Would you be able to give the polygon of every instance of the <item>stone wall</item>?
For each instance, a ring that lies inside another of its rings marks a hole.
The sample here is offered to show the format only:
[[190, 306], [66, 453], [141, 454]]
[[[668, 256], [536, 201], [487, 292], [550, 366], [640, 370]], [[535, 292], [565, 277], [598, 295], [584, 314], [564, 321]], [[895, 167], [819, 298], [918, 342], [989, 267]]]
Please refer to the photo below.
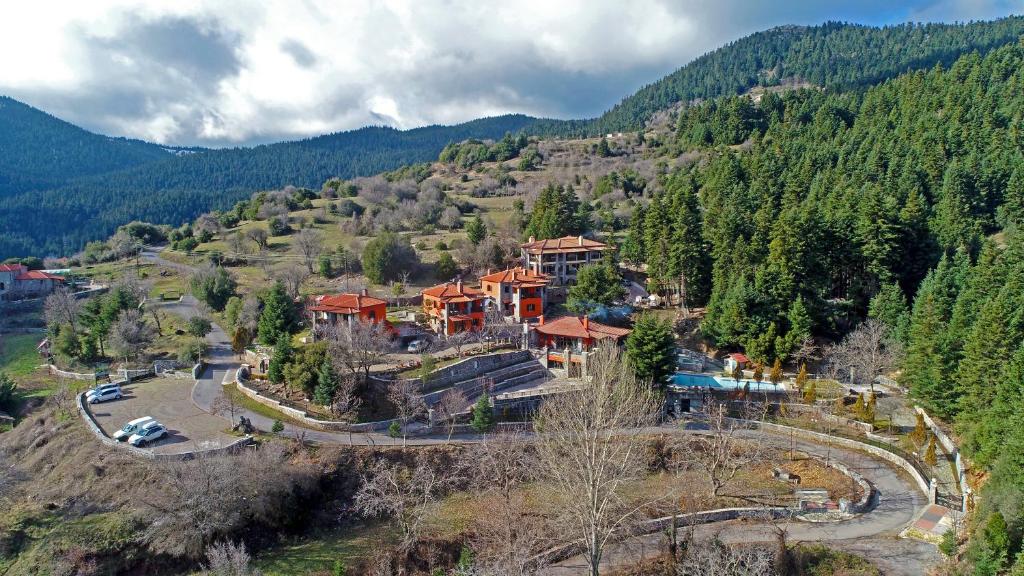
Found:
[[[102, 444], [115, 449], [124, 450], [137, 457], [158, 461], [174, 461], [191, 460], [200, 454], [205, 455], [211, 455], [233, 453], [244, 447], [255, 443], [252, 437], [248, 435], [227, 446], [214, 449], [168, 454], [158, 454], [148, 450], [137, 448], [126, 443], [118, 442], [108, 436], [96, 422], [85, 400], [85, 392], [76, 396], [76, 408], [87, 426]], [[121, 385], [127, 381], [117, 382]]]
[[758, 427], [762, 429], [810, 440], [820, 443], [828, 443], [865, 452], [894, 464], [908, 473], [922, 493], [928, 496], [934, 504], [934, 491], [929, 480], [923, 476], [911, 463], [893, 452], [865, 443], [836, 436], [832, 436], [798, 428], [763, 422], [756, 422], [741, 420], [734, 420], [743, 423]]
[[415, 382], [418, 388], [427, 393], [448, 388], [459, 382], [471, 379], [483, 373], [496, 370], [529, 360], [533, 357], [528, 351], [518, 350], [511, 352], [499, 353], [470, 357], [432, 372], [427, 386], [425, 388], [420, 378], [408, 379]]
[[937, 440], [942, 446], [946, 453], [951, 455], [954, 459], [957, 478], [964, 501], [962, 510], [966, 510], [966, 503], [970, 496], [972, 491], [967, 481], [967, 474], [968, 466], [955, 443], [938, 424], [935, 420], [931, 418], [923, 408], [919, 406], [915, 406], [915, 411], [922, 415], [925, 423], [935, 436]]

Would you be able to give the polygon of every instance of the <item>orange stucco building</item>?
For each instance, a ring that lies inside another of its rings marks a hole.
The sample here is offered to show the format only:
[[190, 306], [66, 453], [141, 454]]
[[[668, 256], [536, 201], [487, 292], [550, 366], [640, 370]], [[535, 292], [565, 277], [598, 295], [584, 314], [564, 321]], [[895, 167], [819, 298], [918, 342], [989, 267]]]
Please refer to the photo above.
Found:
[[336, 325], [343, 322], [349, 324], [355, 321], [370, 323], [386, 322], [387, 310], [387, 301], [369, 296], [365, 288], [361, 293], [355, 294], [348, 293], [316, 296], [307, 310], [312, 314], [313, 323], [317, 327], [331, 325]]
[[547, 302], [546, 291], [549, 279], [546, 275], [521, 267], [517, 267], [485, 275], [480, 278], [483, 292], [492, 300], [499, 305], [504, 315], [513, 317], [515, 321], [520, 322], [539, 317], [543, 314]]
[[483, 291], [465, 286], [461, 279], [455, 282], [449, 282], [423, 290], [423, 311], [428, 318], [431, 327], [437, 334], [447, 336], [460, 332], [481, 330], [484, 326], [485, 318], [484, 306], [487, 296]]

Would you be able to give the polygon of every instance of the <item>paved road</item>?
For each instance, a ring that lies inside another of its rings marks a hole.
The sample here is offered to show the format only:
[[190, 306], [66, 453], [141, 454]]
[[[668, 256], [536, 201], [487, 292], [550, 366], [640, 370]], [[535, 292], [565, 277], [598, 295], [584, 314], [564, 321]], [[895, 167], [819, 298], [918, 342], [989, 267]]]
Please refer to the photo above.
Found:
[[[812, 523], [796, 520], [779, 522], [779, 526], [786, 528], [789, 542], [826, 542], [831, 546], [851, 551], [867, 558], [887, 574], [902, 576], [915, 576], [926, 573], [928, 567], [938, 561], [938, 553], [933, 545], [896, 539], [897, 534], [910, 523], [927, 503], [925, 496], [919, 492], [911, 480], [884, 461], [858, 451], [832, 447], [829, 455], [860, 473], [874, 485], [878, 495], [872, 510], [854, 519], [835, 523]], [[696, 527], [694, 535], [698, 540], [717, 536], [727, 543], [774, 542], [775, 536], [772, 525], [737, 521]], [[641, 559], [657, 556], [664, 548], [664, 537], [661, 533], [642, 536], [611, 546], [602, 565], [606, 568], [620, 568], [634, 564]], [[542, 572], [547, 576], [565, 576], [589, 573], [583, 557], [573, 557]], [[797, 440], [795, 448], [822, 458], [826, 456], [826, 447], [814, 443]], [[790, 441], [787, 437], [760, 432], [781, 448], [788, 448]]]

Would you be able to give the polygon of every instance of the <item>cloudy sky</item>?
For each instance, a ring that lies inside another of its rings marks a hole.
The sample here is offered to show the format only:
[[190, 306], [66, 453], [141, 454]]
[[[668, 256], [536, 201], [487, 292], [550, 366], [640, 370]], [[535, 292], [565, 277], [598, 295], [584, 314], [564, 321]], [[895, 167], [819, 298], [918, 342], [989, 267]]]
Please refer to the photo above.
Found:
[[434, 123], [448, 124], [512, 111], [557, 118], [589, 117], [600, 113], [626, 95], [705, 52], [754, 31], [786, 23], [811, 24], [833, 19], [879, 25], [905, 21], [964, 21], [1024, 12], [1024, 0], [771, 0], [535, 0], [492, 2], [484, 0], [231, 0], [213, 1], [191, 0], [42, 0], [7, 3], [0, 8], [0, 92], [97, 132], [141, 138], [167, 144], [219, 146], [252, 144], [380, 124], [405, 128]]

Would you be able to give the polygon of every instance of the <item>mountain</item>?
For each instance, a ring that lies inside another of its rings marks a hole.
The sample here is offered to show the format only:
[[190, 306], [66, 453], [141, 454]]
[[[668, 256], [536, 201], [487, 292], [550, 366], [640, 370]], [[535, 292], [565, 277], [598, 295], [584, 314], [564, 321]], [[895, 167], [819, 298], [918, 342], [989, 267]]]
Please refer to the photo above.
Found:
[[[948, 65], [959, 56], [975, 51], [982, 53], [1017, 40], [1024, 32], [1024, 17], [1011, 17], [995, 21], [964, 24], [912, 24], [879, 28], [839, 23], [810, 27], [787, 26], [753, 34], [700, 57], [671, 74], [628, 97], [599, 118], [580, 120], [541, 120], [518, 114], [484, 119], [453, 126], [432, 126], [405, 131], [373, 127], [280, 144], [172, 155], [158, 145], [91, 134], [9, 99], [0, 100], [0, 129], [10, 125], [16, 129], [0, 131], [0, 158], [0, 195], [0, 257], [31, 254], [65, 254], [81, 248], [87, 241], [108, 236], [118, 225], [137, 218], [175, 225], [211, 209], [223, 208], [255, 191], [290, 184], [315, 187], [331, 176], [349, 177], [391, 170], [405, 164], [433, 160], [446, 144], [469, 138], [498, 138], [508, 131], [548, 136], [577, 136], [638, 129], [656, 112], [677, 103], [742, 93], [755, 86], [799, 80], [831, 90], [866, 87], [908, 71]], [[39, 136], [25, 126], [40, 126]]]
[[98, 135], [56, 118], [42, 111], [7, 97], [0, 96], [0, 197], [28, 190], [55, 187], [71, 179], [133, 167], [170, 158], [173, 154], [161, 146], [141, 141]]
[[[0, 257], [29, 254], [66, 254], [80, 249], [86, 242], [107, 236], [119, 225], [134, 219], [177, 224], [207, 210], [227, 207], [256, 190], [279, 188], [289, 184], [317, 188], [331, 176], [348, 177], [372, 174], [435, 158], [446, 144], [472, 138], [499, 138], [507, 132], [521, 132], [539, 120], [521, 114], [481, 119], [453, 126], [430, 126], [403, 131], [384, 127], [370, 127], [297, 141], [252, 147], [202, 151], [174, 156], [151, 144], [137, 143], [163, 151], [159, 159], [128, 168], [66, 180], [58, 185], [14, 194], [0, 190]], [[0, 145], [0, 157], [15, 147], [7, 143]], [[109, 139], [76, 129], [101, 142]], [[98, 143], [93, 154], [101, 154]]]
[[961, 55], [975, 51], [982, 53], [1016, 40], [1024, 33], [1024, 17], [1012, 16], [998, 20], [960, 24], [908, 24], [880, 27], [831, 22], [818, 26], [785, 26], [755, 33], [701, 56], [667, 76], [638, 90], [597, 119], [549, 123], [538, 127], [547, 133], [561, 135], [599, 134], [638, 129], [655, 113], [677, 103], [743, 93], [753, 87], [777, 85], [786, 80], [799, 80], [835, 91], [866, 87], [911, 70], [930, 68], [938, 64], [948, 67]]

